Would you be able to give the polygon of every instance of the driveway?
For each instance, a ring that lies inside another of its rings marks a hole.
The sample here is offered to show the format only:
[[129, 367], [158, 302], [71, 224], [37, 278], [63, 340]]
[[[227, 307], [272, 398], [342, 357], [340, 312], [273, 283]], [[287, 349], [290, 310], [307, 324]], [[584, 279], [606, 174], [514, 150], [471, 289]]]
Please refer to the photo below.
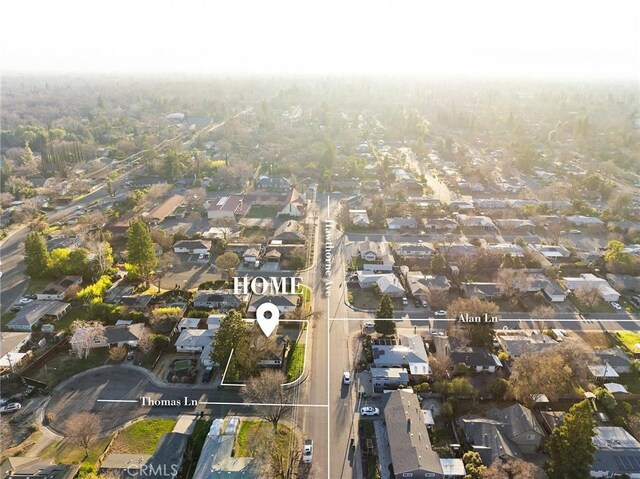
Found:
[[[250, 410], [241, 404], [241, 399], [236, 392], [213, 390], [205, 388], [169, 385], [163, 385], [157, 381], [151, 382], [148, 375], [138, 370], [117, 366], [107, 366], [78, 375], [58, 387], [46, 408], [45, 414], [54, 414], [48, 425], [53, 431], [64, 435], [66, 431], [65, 421], [74, 413], [89, 412], [97, 414], [101, 422], [101, 435], [114, 431], [133, 419], [142, 416], [160, 416], [190, 414], [201, 411], [216, 414], [223, 414], [230, 409], [241, 409], [246, 415]], [[185, 398], [199, 402], [207, 401], [237, 403], [238, 405], [225, 406], [211, 405], [158, 407], [142, 406], [140, 397], [149, 397], [155, 400], [179, 400], [184, 404]], [[97, 400], [125, 400], [137, 402], [101, 402]]]

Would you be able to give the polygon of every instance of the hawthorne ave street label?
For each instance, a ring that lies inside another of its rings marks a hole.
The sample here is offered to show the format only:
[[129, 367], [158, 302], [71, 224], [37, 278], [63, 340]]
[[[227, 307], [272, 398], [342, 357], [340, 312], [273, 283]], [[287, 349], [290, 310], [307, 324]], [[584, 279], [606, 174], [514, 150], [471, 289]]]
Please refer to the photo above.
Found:
[[189, 399], [187, 396], [182, 399], [168, 400], [157, 399], [153, 399], [145, 396], [140, 398], [141, 404], [142, 406], [163, 407], [190, 407], [198, 405], [198, 401], [194, 399]]
[[465, 323], [498, 323], [498, 317], [494, 316], [490, 316], [486, 313], [482, 315], [478, 316], [472, 316], [467, 313], [463, 314], [461, 313], [457, 320], [458, 322]]

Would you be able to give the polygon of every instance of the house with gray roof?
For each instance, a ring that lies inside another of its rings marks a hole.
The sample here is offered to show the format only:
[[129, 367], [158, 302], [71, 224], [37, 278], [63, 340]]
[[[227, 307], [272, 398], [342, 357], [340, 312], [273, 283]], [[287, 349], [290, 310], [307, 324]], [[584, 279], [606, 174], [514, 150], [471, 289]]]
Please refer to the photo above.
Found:
[[435, 250], [433, 244], [424, 242], [419, 242], [415, 243], [395, 243], [394, 250], [397, 255], [402, 258], [428, 258], [435, 254]]
[[58, 320], [63, 317], [71, 304], [58, 301], [44, 301], [36, 300], [27, 304], [16, 314], [12, 320], [7, 323], [7, 328], [11, 330], [30, 332], [34, 326], [39, 325], [43, 319]]
[[243, 298], [235, 294], [231, 291], [223, 290], [201, 290], [196, 293], [193, 302], [194, 308], [203, 309], [211, 309], [225, 312], [231, 309], [239, 309]]
[[454, 365], [462, 364], [476, 372], [483, 372], [494, 373], [502, 364], [498, 357], [486, 348], [480, 347], [467, 347], [453, 350], [449, 354], [450, 359]]
[[374, 360], [374, 366], [378, 368], [393, 367], [408, 367], [411, 375], [427, 375], [431, 374], [428, 355], [423, 341], [420, 335], [407, 335], [399, 334], [399, 341], [390, 339], [375, 340], [372, 349]]
[[394, 478], [423, 477], [442, 479], [453, 477], [461, 477], [459, 473], [466, 474], [459, 458], [454, 465], [450, 459], [443, 464], [438, 454], [433, 450], [419, 401], [416, 395], [410, 392], [400, 390], [389, 393], [383, 411], [389, 445]]
[[430, 291], [436, 290], [447, 291], [450, 289], [451, 285], [446, 276], [440, 275], [435, 276], [431, 275], [425, 275], [420, 272], [408, 272], [406, 277], [409, 288], [413, 297], [426, 300], [428, 299]]
[[537, 452], [546, 433], [536, 419], [532, 411], [519, 403], [517, 403], [502, 409], [495, 408], [487, 411], [486, 415], [490, 419], [503, 422], [506, 426], [506, 431], [507, 437], [517, 445], [521, 452], [525, 454], [532, 454]]
[[490, 300], [502, 297], [502, 291], [498, 283], [488, 282], [483, 282], [473, 283], [465, 282], [461, 284], [463, 293], [466, 298], [478, 298], [482, 300]]
[[486, 466], [490, 466], [494, 462], [499, 459], [504, 460], [523, 459], [523, 455], [516, 444], [508, 438], [507, 427], [503, 422], [487, 418], [479, 417], [463, 416], [457, 420], [457, 425], [464, 433], [464, 435], [472, 450], [478, 453]]
[[595, 427], [596, 434], [593, 438], [593, 443], [596, 449], [590, 473], [592, 477], [619, 477], [626, 474], [630, 478], [635, 479], [640, 478], [640, 442], [622, 427]]
[[629, 373], [631, 370], [631, 362], [627, 355], [622, 351], [620, 347], [616, 347], [610, 349], [596, 350], [595, 353], [597, 359], [604, 365], [611, 367], [616, 373], [620, 374]]

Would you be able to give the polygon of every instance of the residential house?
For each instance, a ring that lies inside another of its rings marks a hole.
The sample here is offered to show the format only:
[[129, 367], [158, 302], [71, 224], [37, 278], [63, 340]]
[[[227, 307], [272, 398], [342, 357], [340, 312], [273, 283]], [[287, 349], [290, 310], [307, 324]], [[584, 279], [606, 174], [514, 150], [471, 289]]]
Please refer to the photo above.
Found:
[[466, 473], [461, 459], [450, 459], [444, 460], [444, 464], [437, 453], [433, 450], [419, 401], [416, 395], [410, 392], [400, 390], [392, 392], [387, 396], [383, 411], [389, 445], [391, 460], [395, 479], [414, 477], [426, 477], [440, 479], [459, 477], [463, 477]]
[[120, 304], [128, 308], [133, 309], [138, 311], [142, 311], [146, 310], [150, 303], [153, 298], [153, 294], [145, 294], [143, 295], [127, 295], [121, 296], [120, 300]]
[[428, 301], [430, 292], [435, 290], [444, 291], [449, 291], [451, 285], [447, 277], [442, 275], [432, 276], [434, 275], [425, 275], [420, 272], [409, 272], [407, 275], [407, 283], [412, 296], [415, 298]]
[[260, 176], [256, 182], [256, 188], [261, 189], [266, 189], [276, 191], [288, 191], [291, 189], [292, 185], [290, 181], [282, 176]]
[[185, 329], [180, 334], [175, 344], [176, 350], [177, 352], [196, 353], [202, 353], [203, 349], [212, 343], [214, 331], [209, 329]]
[[293, 220], [287, 220], [277, 228], [273, 236], [273, 240], [280, 241], [284, 244], [304, 244], [306, 240], [304, 233], [304, 227], [300, 222]]
[[363, 269], [369, 271], [384, 271], [388, 272], [392, 271], [395, 263], [389, 244], [384, 238], [380, 241], [376, 242], [366, 240], [358, 244], [358, 249], [360, 257], [364, 262]]
[[31, 332], [33, 327], [39, 325], [43, 319], [49, 319], [55, 321], [61, 319], [65, 314], [70, 306], [70, 304], [57, 301], [43, 301], [35, 300], [25, 305], [7, 324], [8, 329], [16, 331], [20, 331]]
[[433, 244], [424, 242], [420, 242], [416, 243], [396, 243], [394, 247], [395, 253], [401, 258], [429, 258], [435, 254], [435, 250]]
[[349, 209], [349, 217], [352, 224], [356, 226], [363, 227], [368, 227], [370, 224], [370, 220], [368, 216], [367, 210], [363, 209]]
[[584, 273], [577, 277], [564, 277], [563, 279], [570, 290], [585, 289], [596, 289], [604, 301], [612, 302], [618, 301], [620, 294], [614, 289], [613, 289], [605, 279], [597, 277], [591, 273]]
[[576, 226], [600, 226], [604, 225], [603, 221], [596, 217], [587, 216], [581, 215], [576, 215], [572, 216], [566, 216], [566, 220]]
[[540, 352], [546, 349], [553, 347], [558, 343], [547, 335], [533, 331], [525, 331], [521, 332], [510, 332], [506, 334], [498, 334], [497, 339], [502, 349], [506, 352], [513, 358], [518, 357], [529, 352]]
[[199, 309], [212, 309], [224, 312], [228, 311], [231, 309], [239, 309], [244, 298], [235, 294], [229, 290], [201, 290], [197, 291], [193, 301], [193, 307]]
[[404, 368], [380, 368], [372, 367], [370, 370], [372, 381], [372, 385], [374, 392], [380, 393], [384, 390], [396, 389], [402, 386], [407, 386], [409, 383], [409, 372]]
[[588, 366], [588, 369], [592, 378], [597, 382], [601, 383], [605, 381], [610, 381], [619, 378], [619, 374], [615, 370], [613, 367], [607, 364], [600, 365], [592, 365]]
[[491, 219], [486, 216], [469, 216], [465, 214], [457, 214], [456, 217], [457, 221], [464, 227], [471, 228], [480, 228], [487, 231], [497, 231], [498, 229]]
[[43, 301], [61, 301], [66, 299], [71, 287], [78, 286], [82, 283], [82, 276], [65, 276], [47, 286], [44, 291], [36, 294], [36, 299]]
[[251, 247], [251, 248], [246, 249], [242, 255], [243, 263], [246, 265], [251, 265], [255, 264], [258, 260], [260, 253], [259, 249]]
[[166, 218], [175, 214], [177, 208], [184, 204], [185, 198], [180, 195], [174, 195], [153, 208], [144, 218], [146, 222], [156, 225], [162, 223]]
[[183, 317], [178, 323], [174, 329], [177, 332], [181, 332], [188, 329], [198, 329], [201, 319], [197, 318]]
[[138, 213], [130, 212], [125, 214], [113, 223], [108, 225], [106, 228], [106, 230], [113, 234], [112, 235], [116, 237], [120, 237], [126, 235], [130, 225], [131, 221], [138, 216]]
[[526, 292], [535, 292], [542, 291], [545, 296], [552, 302], [563, 302], [566, 298], [566, 294], [562, 288], [553, 280], [542, 274], [535, 273], [529, 275], [531, 280], [527, 289]]
[[420, 335], [411, 335], [399, 334], [399, 341], [382, 339], [380, 340], [374, 340], [372, 347], [374, 366], [378, 368], [397, 367], [408, 367], [410, 375], [427, 376], [431, 374], [428, 355], [423, 341]]
[[196, 254], [208, 254], [211, 248], [211, 241], [203, 240], [180, 240], [173, 245], [174, 253], [181, 254], [179, 253]]
[[417, 228], [417, 222], [415, 218], [411, 217], [403, 218], [397, 217], [395, 218], [388, 218], [386, 221], [388, 229], [392, 230], [415, 229]]
[[[248, 479], [262, 477], [252, 457], [239, 457], [234, 455], [236, 435], [240, 420], [237, 416], [231, 416], [224, 419], [220, 418], [214, 419], [201, 450], [198, 462], [195, 467], [192, 479], [217, 479], [226, 478], [230, 479], [243, 478]], [[223, 427], [226, 419], [227, 427]]]
[[593, 443], [596, 449], [590, 473], [591, 477], [598, 478], [603, 478], [622, 477], [625, 475], [632, 479], [640, 479], [640, 442], [622, 427], [596, 427], [593, 439]]
[[405, 292], [404, 288], [397, 277], [392, 274], [388, 274], [380, 277], [376, 283], [377, 287], [381, 294], [387, 294], [393, 298], [401, 298], [405, 296]]
[[483, 247], [488, 251], [504, 255], [509, 254], [514, 257], [524, 257], [524, 249], [520, 246], [515, 244], [507, 243], [500, 243], [496, 244], [487, 244]]
[[455, 220], [448, 218], [428, 218], [423, 220], [423, 222], [425, 229], [435, 231], [453, 231], [457, 229], [459, 225]]
[[629, 373], [631, 370], [631, 362], [630, 360], [620, 347], [617, 347], [609, 349], [595, 350], [595, 354], [597, 358], [603, 365], [607, 365], [613, 369], [616, 373], [621, 374]]
[[268, 250], [267, 251], [264, 256], [265, 262], [267, 263], [271, 263], [277, 265], [278, 265], [281, 259], [282, 253], [280, 253], [277, 249], [273, 248]]
[[533, 252], [541, 255], [545, 259], [553, 263], [557, 263], [567, 259], [571, 256], [571, 252], [563, 246], [557, 245], [533, 244], [529, 244], [527, 247]]
[[624, 291], [634, 293], [640, 292], [640, 276], [635, 276], [615, 274], [607, 274], [606, 278], [613, 288], [619, 291]]
[[207, 217], [211, 220], [226, 220], [235, 223], [236, 219], [241, 216], [244, 206], [244, 200], [242, 196], [238, 195], [230, 195], [232, 196], [227, 196], [216, 198], [210, 201], [207, 210]]
[[388, 277], [389, 282], [393, 282], [395, 277], [394, 273], [387, 273], [383, 272], [379, 273], [374, 273], [367, 271], [357, 271], [356, 275], [359, 286], [363, 289], [371, 288], [377, 285], [378, 282], [381, 278]]
[[457, 242], [455, 243], [440, 244], [437, 248], [440, 253], [446, 258], [450, 260], [455, 260], [462, 257], [468, 258], [476, 255], [478, 251], [478, 247], [475, 246], [470, 243], [466, 242]]
[[278, 309], [281, 314], [290, 313], [296, 309], [300, 299], [299, 295], [258, 295], [254, 294], [251, 298], [247, 311], [250, 313], [255, 313], [257, 308], [264, 303], [271, 303], [277, 306]]
[[6, 458], [0, 467], [2, 479], [71, 479], [75, 477], [80, 465], [59, 465], [50, 459], [44, 459], [37, 457], [14, 456]]
[[488, 282], [481, 282], [475, 283], [463, 282], [461, 286], [463, 293], [466, 298], [477, 298], [483, 300], [491, 300], [499, 298], [502, 296], [502, 291], [498, 283]]
[[294, 188], [292, 188], [284, 202], [280, 205], [280, 209], [277, 214], [278, 217], [282, 216], [289, 217], [300, 217], [304, 216], [305, 211], [306, 199]]
[[498, 368], [502, 367], [502, 364], [498, 357], [486, 348], [480, 347], [467, 347], [454, 350], [450, 352], [449, 356], [452, 362], [455, 366], [460, 365], [464, 365], [473, 371], [478, 373], [482, 372], [495, 373]]
[[504, 422], [488, 418], [467, 416], [463, 416], [457, 420], [458, 427], [463, 431], [464, 435], [472, 450], [478, 453], [484, 465], [488, 467], [497, 460], [509, 461], [507, 460], [523, 459], [523, 455], [516, 444], [509, 437], [507, 426]]
[[496, 408], [489, 410], [486, 414], [489, 419], [503, 422], [506, 426], [507, 437], [516, 444], [522, 453], [527, 454], [535, 454], [539, 449], [541, 443], [545, 436], [544, 431], [536, 419], [532, 411], [519, 403], [500, 409]]
[[31, 332], [0, 332], [0, 372], [11, 370], [20, 364], [26, 355], [26, 353], [20, 353], [21, 349], [28, 343], [31, 338]]
[[531, 220], [517, 219], [497, 219], [495, 222], [498, 227], [502, 230], [514, 231], [525, 232], [529, 231], [535, 228], [535, 224]]
[[[90, 349], [109, 347], [127, 347], [134, 348], [138, 346], [138, 342], [146, 333], [146, 329], [144, 323], [137, 323], [129, 325], [107, 326], [104, 329], [104, 335], [101, 337], [96, 336]], [[84, 332], [84, 328], [77, 328], [69, 342], [72, 351], [77, 351], [81, 348], [85, 347], [84, 342], [82, 339]]]
[[474, 201], [476, 208], [481, 209], [494, 210], [505, 209], [509, 207], [507, 200], [492, 198], [475, 198]]

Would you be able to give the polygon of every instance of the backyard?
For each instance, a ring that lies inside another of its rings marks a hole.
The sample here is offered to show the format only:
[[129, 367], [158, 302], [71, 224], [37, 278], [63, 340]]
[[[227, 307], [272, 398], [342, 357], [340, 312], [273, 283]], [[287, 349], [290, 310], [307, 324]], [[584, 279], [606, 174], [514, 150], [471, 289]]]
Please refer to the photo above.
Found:
[[30, 375], [33, 379], [46, 383], [51, 387], [68, 378], [83, 371], [96, 367], [104, 365], [109, 359], [107, 348], [97, 348], [92, 350], [86, 359], [81, 359], [76, 356], [71, 356], [67, 350], [61, 351], [50, 358], [43, 367], [39, 368]]
[[88, 455], [85, 456], [85, 449], [75, 441], [67, 438], [49, 445], [40, 453], [40, 457], [53, 459], [57, 464], [77, 464], [83, 462], [92, 464], [96, 464], [99, 458], [108, 446], [112, 436], [107, 436], [94, 440], [88, 449]]
[[[288, 457], [290, 453], [290, 445], [291, 441], [298, 442], [295, 432], [288, 427], [282, 424], [278, 425], [277, 433], [273, 435], [273, 427], [270, 422], [256, 420], [242, 421], [236, 440], [235, 457], [253, 457], [254, 453], [251, 440], [263, 434], [274, 436], [274, 440], [271, 451], [273, 456], [277, 456]], [[285, 465], [289, 461], [284, 461]]]
[[636, 354], [640, 353], [640, 333], [637, 333], [629, 331], [620, 331], [616, 333], [616, 335], [618, 340], [631, 352]]

